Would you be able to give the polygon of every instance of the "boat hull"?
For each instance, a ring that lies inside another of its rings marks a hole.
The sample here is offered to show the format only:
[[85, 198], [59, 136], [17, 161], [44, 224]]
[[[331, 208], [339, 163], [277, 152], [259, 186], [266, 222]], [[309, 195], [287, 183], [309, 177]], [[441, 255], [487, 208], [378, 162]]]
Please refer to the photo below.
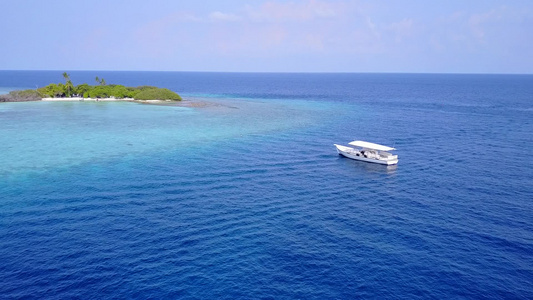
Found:
[[378, 164], [387, 165], [394, 165], [398, 163], [398, 159], [388, 160], [382, 160], [370, 158], [366, 158], [366, 157], [359, 155], [354, 154], [357, 153], [353, 148], [343, 146], [335, 144], [338, 154], [347, 158], [349, 158], [355, 160]]

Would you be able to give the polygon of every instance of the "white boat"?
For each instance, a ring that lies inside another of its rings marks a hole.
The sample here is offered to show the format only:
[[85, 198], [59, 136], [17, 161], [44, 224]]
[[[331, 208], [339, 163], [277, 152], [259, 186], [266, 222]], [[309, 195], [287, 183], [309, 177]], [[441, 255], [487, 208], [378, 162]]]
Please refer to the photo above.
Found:
[[355, 148], [335, 144], [337, 151], [340, 155], [356, 160], [387, 165], [394, 165], [398, 163], [398, 155], [394, 155], [388, 152], [397, 149], [390, 147], [368, 142], [362, 141], [353, 141], [348, 144], [357, 147]]

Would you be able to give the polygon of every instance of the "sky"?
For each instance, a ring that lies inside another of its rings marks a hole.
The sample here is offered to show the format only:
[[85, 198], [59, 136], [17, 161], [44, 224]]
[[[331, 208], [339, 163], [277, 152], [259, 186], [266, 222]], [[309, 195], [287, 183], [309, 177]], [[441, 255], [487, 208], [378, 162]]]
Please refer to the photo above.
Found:
[[114, 70], [250, 72], [373, 72], [416, 73], [533, 73], [533, 0], [317, 0], [220, 0], [192, 1], [170, 0], [94, 0], [90, 1], [66, 0], [0, 0], [0, 70]]

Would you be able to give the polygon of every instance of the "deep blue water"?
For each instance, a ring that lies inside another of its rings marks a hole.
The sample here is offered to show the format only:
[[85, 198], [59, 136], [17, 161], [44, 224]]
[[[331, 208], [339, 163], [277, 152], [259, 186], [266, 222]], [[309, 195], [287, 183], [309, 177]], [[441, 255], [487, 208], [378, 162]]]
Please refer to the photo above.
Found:
[[[391, 299], [463, 298], [532, 299], [533, 293], [533, 162], [529, 157], [533, 143], [533, 75], [375, 74], [274, 74], [135, 72], [70, 72], [74, 83], [91, 82], [96, 75], [110, 83], [163, 86], [176, 91], [189, 100], [212, 102], [211, 106], [198, 108], [154, 106], [131, 103], [0, 103], [0, 298], [63, 298], [322, 299], [386, 298]], [[337, 155], [333, 143], [346, 144], [355, 138], [397, 147], [400, 160], [396, 168], [351, 161]], [[0, 71], [0, 92], [18, 88], [32, 88], [63, 80], [60, 72]]]

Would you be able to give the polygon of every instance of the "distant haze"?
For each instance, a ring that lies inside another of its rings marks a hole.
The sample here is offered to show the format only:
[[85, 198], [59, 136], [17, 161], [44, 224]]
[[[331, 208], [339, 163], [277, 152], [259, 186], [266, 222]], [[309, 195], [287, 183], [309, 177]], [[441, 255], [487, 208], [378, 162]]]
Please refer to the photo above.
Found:
[[268, 1], [221, 0], [213, 1], [136, 0], [52, 1], [0, 1], [0, 31], [1, 35], [0, 70], [120, 70], [255, 72], [419, 72], [442, 73], [533, 73], [533, 0], [500, 1], [496, 0], [406, 1], [322, 1], [318, 0]]

